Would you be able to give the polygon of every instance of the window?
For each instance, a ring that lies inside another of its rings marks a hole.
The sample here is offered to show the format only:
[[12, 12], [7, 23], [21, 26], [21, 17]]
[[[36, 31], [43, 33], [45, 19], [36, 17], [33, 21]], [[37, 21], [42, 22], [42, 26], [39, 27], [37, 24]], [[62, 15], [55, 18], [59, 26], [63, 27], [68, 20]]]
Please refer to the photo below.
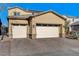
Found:
[[41, 24], [36, 24], [37, 26], [41, 26]]
[[18, 24], [21, 26], [26, 26], [26, 24]]
[[35, 25], [40, 26], [50, 26], [48, 27], [55, 26], [61, 26], [58, 24], [40, 24], [38, 23]]
[[47, 26], [47, 24], [42, 24], [42, 26]]
[[52, 24], [48, 24], [48, 26], [54, 26]]
[[19, 26], [19, 24], [11, 24], [15, 26]]
[[26, 26], [28, 24], [13, 24], [11, 25], [18, 26]]
[[14, 16], [19, 16], [20, 14], [20, 12], [14, 12]]

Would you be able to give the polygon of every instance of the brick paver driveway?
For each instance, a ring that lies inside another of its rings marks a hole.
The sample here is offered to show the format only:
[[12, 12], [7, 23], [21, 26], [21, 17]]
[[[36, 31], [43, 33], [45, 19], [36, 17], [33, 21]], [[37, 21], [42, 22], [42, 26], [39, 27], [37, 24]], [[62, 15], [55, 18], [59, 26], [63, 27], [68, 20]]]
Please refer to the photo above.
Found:
[[36, 55], [41, 56], [73, 56], [71, 55], [75, 56], [79, 56], [79, 40], [75, 40], [63, 38], [54, 38], [50, 39], [39, 39], [35, 40], [27, 39], [13, 39], [4, 41], [0, 41], [0, 55], [4, 55], [17, 56], [38, 56]]

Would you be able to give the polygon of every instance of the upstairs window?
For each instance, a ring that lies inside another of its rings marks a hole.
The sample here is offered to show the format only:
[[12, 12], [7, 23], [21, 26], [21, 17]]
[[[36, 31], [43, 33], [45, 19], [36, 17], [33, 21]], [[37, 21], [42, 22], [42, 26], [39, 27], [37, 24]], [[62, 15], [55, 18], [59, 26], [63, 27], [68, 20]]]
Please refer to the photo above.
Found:
[[20, 16], [20, 12], [14, 12], [14, 16]]

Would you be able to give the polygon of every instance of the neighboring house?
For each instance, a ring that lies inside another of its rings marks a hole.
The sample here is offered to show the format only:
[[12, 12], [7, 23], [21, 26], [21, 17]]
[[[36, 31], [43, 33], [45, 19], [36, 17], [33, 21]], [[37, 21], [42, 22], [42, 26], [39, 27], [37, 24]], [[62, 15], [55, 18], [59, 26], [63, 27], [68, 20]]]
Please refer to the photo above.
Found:
[[0, 36], [1, 34], [1, 29], [2, 23], [0, 18], [0, 20]]
[[[68, 23], [69, 21], [68, 28], [69, 26], [69, 31], [70, 31], [74, 30], [72, 29], [73, 25], [74, 24], [78, 21], [79, 23], [79, 17], [68, 16], [64, 16], [67, 20]], [[72, 26], [71, 27], [71, 25], [72, 25]]]
[[36, 11], [38, 12], [32, 11], [27, 11], [17, 7], [12, 8], [8, 9], [8, 15], [9, 29], [9, 37], [12, 38], [29, 38], [33, 39], [38, 38], [45, 38], [60, 37], [65, 37], [65, 30], [64, 25], [65, 27], [66, 18], [63, 17], [57, 13], [52, 11], [42, 12]]
[[73, 23], [72, 22], [71, 27], [72, 31], [79, 31], [79, 21], [77, 21]]
[[62, 16], [65, 17], [67, 20], [67, 26], [69, 29], [68, 33], [69, 32], [71, 31], [71, 26], [70, 25], [74, 22], [74, 18], [70, 16]]
[[70, 28], [71, 26], [71, 31], [79, 31], [79, 17], [74, 17], [74, 20], [72, 24], [71, 22]]

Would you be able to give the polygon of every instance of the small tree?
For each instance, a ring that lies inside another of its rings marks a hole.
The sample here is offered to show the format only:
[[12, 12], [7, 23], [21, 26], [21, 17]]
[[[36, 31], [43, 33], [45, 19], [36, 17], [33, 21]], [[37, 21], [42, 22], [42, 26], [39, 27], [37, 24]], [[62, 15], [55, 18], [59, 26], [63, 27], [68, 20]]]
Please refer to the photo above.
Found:
[[65, 26], [65, 30], [66, 36], [69, 32], [69, 27], [70, 21], [68, 21], [70, 20], [66, 21]]

